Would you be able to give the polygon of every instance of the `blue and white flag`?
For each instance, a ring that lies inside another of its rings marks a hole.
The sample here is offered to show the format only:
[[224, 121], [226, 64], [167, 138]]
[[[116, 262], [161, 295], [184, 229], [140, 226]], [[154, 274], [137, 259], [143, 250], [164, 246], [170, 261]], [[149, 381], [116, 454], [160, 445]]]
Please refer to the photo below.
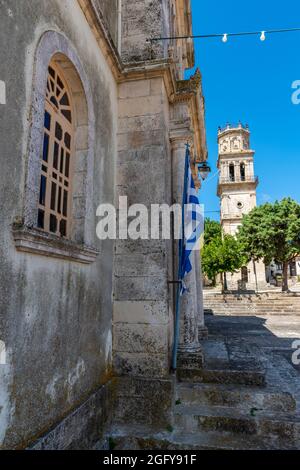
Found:
[[192, 251], [199, 251], [201, 243], [201, 236], [204, 230], [204, 224], [203, 205], [200, 204], [196, 188], [194, 182], [190, 166], [190, 155], [189, 150], [187, 147], [186, 162], [186, 170], [183, 200], [184, 203], [183, 208], [183, 220], [182, 239], [179, 246], [180, 252], [180, 280], [182, 283], [181, 295], [186, 291], [183, 280], [193, 269], [191, 258]]
[[184, 186], [182, 204], [182, 237], [179, 243], [179, 258], [178, 281], [179, 281], [176, 299], [176, 309], [174, 329], [174, 343], [172, 357], [172, 368], [176, 371], [177, 363], [177, 354], [180, 332], [180, 311], [181, 297], [187, 290], [183, 279], [193, 270], [191, 255], [195, 250], [200, 250], [201, 246], [201, 240], [204, 230], [204, 215], [203, 206], [200, 204], [192, 175], [190, 165], [190, 155], [189, 146], [187, 144], [185, 161]]

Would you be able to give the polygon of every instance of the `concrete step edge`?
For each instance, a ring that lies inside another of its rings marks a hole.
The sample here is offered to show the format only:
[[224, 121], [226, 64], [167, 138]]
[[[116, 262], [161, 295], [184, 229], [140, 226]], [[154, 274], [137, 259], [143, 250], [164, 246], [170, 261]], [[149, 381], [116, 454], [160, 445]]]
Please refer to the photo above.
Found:
[[223, 419], [229, 418], [235, 420], [265, 420], [284, 423], [298, 424], [300, 430], [300, 414], [296, 412], [295, 413], [277, 412], [272, 413], [261, 410], [255, 410], [255, 416], [242, 410], [233, 409], [229, 407], [190, 405], [179, 405], [174, 408], [174, 416], [187, 416], [208, 417], [206, 418], [214, 417]]
[[146, 428], [143, 432], [137, 433], [128, 429], [127, 433], [121, 432], [111, 433], [108, 437], [115, 442], [115, 450], [124, 450], [125, 443], [125, 449], [136, 450], [131, 448], [135, 446], [137, 450], [209, 450], [295, 450], [299, 448], [296, 443], [289, 440], [276, 438], [268, 439], [255, 435], [248, 435], [246, 436], [228, 432], [198, 431], [195, 433], [178, 433], [174, 432], [170, 433], [164, 432], [147, 434]]

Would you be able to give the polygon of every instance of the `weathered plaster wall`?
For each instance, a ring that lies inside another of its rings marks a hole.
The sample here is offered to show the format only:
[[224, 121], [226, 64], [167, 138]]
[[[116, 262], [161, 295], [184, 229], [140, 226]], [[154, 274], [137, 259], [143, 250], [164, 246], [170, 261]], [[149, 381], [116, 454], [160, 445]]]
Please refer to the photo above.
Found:
[[6, 83], [7, 105], [0, 105], [0, 189], [1, 211], [0, 256], [1, 260], [0, 281], [0, 338], [6, 345], [7, 365], [0, 365], [0, 449], [26, 446], [60, 420], [84, 400], [108, 378], [111, 366], [112, 336], [111, 326], [112, 306], [112, 268], [113, 248], [110, 242], [100, 243], [92, 232], [95, 246], [101, 252], [94, 264], [86, 266], [71, 262], [16, 252], [12, 237], [11, 225], [15, 217], [22, 217], [25, 175], [28, 152], [27, 146], [30, 126], [30, 113], [35, 50], [42, 35], [47, 30], [56, 30], [68, 38], [76, 51], [89, 80], [94, 106], [96, 139], [94, 145], [95, 154], [94, 175], [93, 214], [100, 202], [113, 202], [116, 144], [117, 95], [115, 82], [79, 6], [72, 0], [0, 0], [0, 79]]
[[92, 0], [94, 5], [102, 14], [106, 24], [109, 32], [114, 42], [115, 46], [117, 46], [118, 36], [118, 6], [119, 0]]

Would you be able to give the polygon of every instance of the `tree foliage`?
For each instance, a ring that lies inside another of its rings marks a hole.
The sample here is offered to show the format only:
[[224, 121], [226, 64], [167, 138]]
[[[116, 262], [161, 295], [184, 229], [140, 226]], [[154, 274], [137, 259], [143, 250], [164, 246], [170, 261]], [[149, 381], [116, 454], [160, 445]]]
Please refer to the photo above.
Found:
[[204, 244], [208, 244], [212, 241], [223, 238], [222, 237], [222, 231], [221, 224], [218, 222], [207, 218], [205, 219], [204, 240]]
[[283, 275], [284, 279], [283, 284], [283, 291], [288, 289], [287, 279], [288, 275], [287, 271], [289, 262], [295, 258], [300, 252], [300, 205], [295, 201], [290, 198], [286, 198], [281, 201], [273, 204], [269, 203], [256, 207], [248, 214], [243, 217], [242, 224], [237, 234], [238, 241], [249, 260], [252, 258], [256, 260], [263, 259], [266, 265], [273, 260], [283, 263]]
[[207, 219], [205, 223], [204, 246], [202, 252], [202, 267], [204, 272], [210, 280], [215, 281], [215, 279], [218, 274], [233, 273], [239, 269], [245, 264], [246, 258], [241, 249], [239, 242], [232, 236], [223, 234], [222, 231], [221, 225], [217, 222]]

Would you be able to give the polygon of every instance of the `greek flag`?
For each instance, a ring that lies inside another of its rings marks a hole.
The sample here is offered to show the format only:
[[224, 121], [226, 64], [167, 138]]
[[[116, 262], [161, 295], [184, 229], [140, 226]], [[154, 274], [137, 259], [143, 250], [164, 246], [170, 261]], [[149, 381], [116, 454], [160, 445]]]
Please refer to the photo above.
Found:
[[172, 368], [176, 371], [177, 363], [177, 352], [179, 343], [180, 327], [180, 312], [182, 296], [187, 290], [183, 279], [193, 270], [191, 255], [194, 250], [200, 250], [201, 246], [201, 237], [204, 231], [204, 215], [203, 206], [200, 204], [192, 175], [190, 165], [190, 155], [189, 146], [187, 143], [185, 161], [184, 186], [182, 204], [182, 236], [179, 245], [178, 285], [176, 299], [176, 309], [174, 329], [174, 341], [172, 357]]
[[182, 282], [181, 295], [186, 291], [184, 283], [184, 279], [193, 269], [191, 258], [192, 251], [200, 250], [201, 239], [204, 229], [204, 224], [203, 207], [200, 203], [191, 170], [190, 165], [190, 154], [189, 149], [187, 146], [186, 159], [185, 184], [184, 185], [183, 203], [182, 230], [182, 238], [179, 245], [180, 261], [180, 281]]

